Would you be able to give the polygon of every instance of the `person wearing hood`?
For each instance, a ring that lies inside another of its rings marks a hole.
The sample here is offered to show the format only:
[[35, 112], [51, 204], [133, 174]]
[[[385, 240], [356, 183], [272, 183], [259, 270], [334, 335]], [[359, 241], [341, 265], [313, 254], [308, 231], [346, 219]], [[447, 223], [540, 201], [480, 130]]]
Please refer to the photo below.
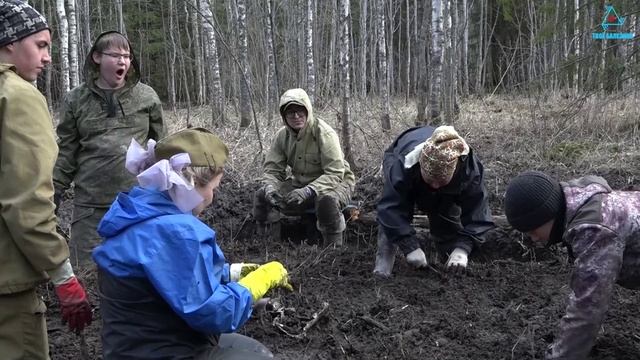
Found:
[[252, 307], [271, 289], [278, 287], [290, 289], [287, 271], [281, 263], [273, 261], [263, 265], [242, 263], [228, 264], [217, 242], [217, 233], [196, 217], [214, 202], [223, 175], [229, 149], [218, 137], [205, 129], [193, 128], [177, 132], [157, 142], [149, 139], [146, 150], [132, 138], [126, 157], [126, 170], [137, 176], [138, 186], [119, 194], [99, 224], [98, 233], [106, 240], [93, 251], [93, 258], [97, 265], [102, 325], [103, 359], [265, 359], [273, 357], [270, 351], [256, 340], [235, 333], [252, 314]]
[[96, 232], [97, 225], [118, 192], [130, 188], [135, 180], [126, 172], [124, 164], [128, 143], [132, 137], [142, 144], [150, 139], [159, 140], [165, 133], [161, 103], [155, 91], [150, 87], [140, 82], [140, 71], [137, 60], [126, 37], [116, 31], [109, 31], [98, 36], [85, 60], [84, 69], [85, 82], [68, 93], [64, 99], [60, 122], [57, 129], [59, 152], [53, 175], [56, 208], [60, 206], [65, 192], [74, 182], [73, 216], [71, 224], [71, 236], [72, 258], [82, 265], [91, 265], [91, 251], [101, 241]]
[[[355, 185], [355, 177], [344, 157], [337, 134], [333, 128], [321, 119], [315, 117], [309, 96], [303, 89], [289, 89], [280, 97], [279, 108], [284, 125], [277, 133], [265, 160], [261, 188], [256, 192], [254, 200], [254, 217], [257, 223], [259, 233], [264, 233], [266, 228], [278, 223], [282, 213], [289, 215], [305, 215], [315, 211], [316, 225], [325, 242], [341, 246], [343, 242], [343, 232], [347, 226], [341, 210], [349, 204]], [[287, 176], [287, 168], [290, 168], [290, 176]]]
[[0, 350], [2, 359], [49, 359], [46, 319], [46, 305], [36, 291], [38, 285], [51, 281], [61, 309], [62, 318], [75, 333], [82, 330], [92, 321], [92, 312], [86, 292], [74, 274], [69, 258], [69, 250], [65, 239], [57, 233], [53, 199], [54, 192], [52, 174], [57, 152], [51, 117], [44, 97], [32, 83], [50, 62], [51, 33], [45, 18], [28, 4], [18, 0], [0, 0]]
[[466, 142], [452, 126], [424, 126], [410, 129], [401, 134], [384, 153], [383, 166], [383, 194], [377, 205], [378, 246], [373, 274], [383, 277], [390, 277], [393, 269], [397, 247], [401, 250], [409, 264], [416, 268], [422, 268], [428, 265], [426, 256], [416, 238], [416, 233], [411, 223], [416, 208], [427, 213], [431, 238], [435, 241], [439, 253], [447, 258], [446, 269], [453, 272], [464, 272], [468, 263], [468, 257], [475, 245], [484, 242], [484, 234], [494, 227], [488, 203], [488, 194], [485, 188], [483, 166]]
[[586, 359], [595, 341], [612, 297], [615, 282], [628, 289], [638, 289], [640, 285], [640, 191], [613, 191], [603, 177], [587, 176], [563, 183], [539, 171], [527, 171], [512, 179], [507, 188], [505, 198], [505, 212], [508, 222], [516, 229], [530, 236], [533, 243], [540, 247], [560, 243], [567, 247], [569, 256], [574, 266], [569, 285], [569, 295], [565, 314], [560, 320], [559, 329], [553, 342], [546, 351], [545, 358], [549, 360], [556, 359], [571, 360]]

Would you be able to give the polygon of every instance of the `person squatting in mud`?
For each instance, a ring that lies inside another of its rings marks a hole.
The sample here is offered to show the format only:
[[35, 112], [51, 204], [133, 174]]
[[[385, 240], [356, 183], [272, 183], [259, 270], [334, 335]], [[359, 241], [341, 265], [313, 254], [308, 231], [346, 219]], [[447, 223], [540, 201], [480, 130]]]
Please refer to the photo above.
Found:
[[592, 347], [609, 306], [615, 282], [629, 289], [638, 289], [640, 285], [640, 191], [613, 191], [602, 177], [588, 176], [561, 183], [541, 172], [529, 171], [516, 176], [508, 185], [505, 197], [505, 212], [508, 222], [516, 229], [529, 235], [535, 245], [544, 246], [561, 243], [566, 247], [574, 265], [565, 315], [561, 318], [557, 336], [544, 355], [546, 359], [580, 360], [586, 358]]
[[228, 155], [228, 148], [217, 136], [204, 129], [192, 128], [175, 133], [157, 142], [149, 139], [146, 151], [133, 139], [126, 155], [126, 168], [136, 176], [139, 184], [126, 193], [120, 193], [99, 224], [98, 233], [106, 240], [92, 252], [98, 267], [98, 280], [102, 321], [103, 359], [264, 359], [273, 357], [272, 353], [258, 341], [235, 333], [252, 314], [252, 308], [271, 288], [282, 287], [290, 289], [287, 271], [281, 263], [274, 261], [263, 265], [238, 263], [229, 265], [216, 241], [216, 232], [196, 217], [214, 202]]
[[36, 293], [36, 286], [52, 281], [60, 305], [62, 318], [73, 331], [80, 332], [92, 321], [92, 311], [85, 291], [74, 274], [69, 258], [69, 249], [65, 240], [56, 231], [56, 218], [54, 212], [52, 174], [57, 152], [51, 117], [44, 97], [33, 84], [44, 67], [50, 63], [51, 34], [45, 18], [28, 4], [18, 0], [0, 0], [0, 232], [0, 357], [6, 360], [29, 359], [49, 359], [49, 348], [45, 316], [46, 308], [41, 296]]
[[96, 232], [98, 223], [119, 191], [125, 191], [136, 182], [126, 171], [124, 164], [126, 149], [132, 137], [142, 144], [149, 139], [159, 140], [165, 133], [161, 103], [155, 91], [150, 87], [140, 82], [140, 72], [138, 62], [126, 37], [114, 30], [99, 34], [85, 60], [84, 71], [85, 82], [68, 93], [63, 102], [60, 123], [57, 127], [59, 153], [53, 175], [55, 190], [55, 203], [58, 208], [65, 192], [74, 182], [73, 216], [71, 224], [71, 240], [72, 258], [80, 265], [91, 265], [91, 250], [102, 241]]
[[[264, 234], [267, 228], [274, 225], [275, 232], [279, 232], [278, 223], [282, 214], [291, 215], [306, 215], [315, 210], [316, 225], [325, 242], [341, 246], [343, 242], [343, 235], [346, 225], [342, 210], [350, 201], [355, 185], [355, 177], [343, 155], [337, 134], [325, 121], [315, 117], [309, 96], [303, 89], [289, 89], [281, 96], [279, 104], [280, 112], [284, 125], [277, 133], [265, 160], [261, 187], [254, 196], [254, 217], [257, 223], [259, 233]], [[287, 167], [291, 167], [291, 176], [287, 178]]]
[[483, 179], [483, 166], [462, 137], [450, 126], [433, 127], [424, 126], [410, 129], [402, 133], [384, 153], [383, 166], [383, 194], [377, 206], [378, 246], [375, 263], [374, 274], [384, 277], [391, 276], [397, 248], [401, 250], [409, 264], [417, 268], [426, 267], [428, 263], [426, 257], [417, 240], [415, 230], [411, 224], [416, 207], [427, 214], [430, 226], [430, 236], [435, 242], [440, 254], [447, 256], [446, 269], [460, 273], [466, 269], [469, 255], [476, 243], [483, 243], [483, 234], [494, 227], [488, 203], [488, 196]]

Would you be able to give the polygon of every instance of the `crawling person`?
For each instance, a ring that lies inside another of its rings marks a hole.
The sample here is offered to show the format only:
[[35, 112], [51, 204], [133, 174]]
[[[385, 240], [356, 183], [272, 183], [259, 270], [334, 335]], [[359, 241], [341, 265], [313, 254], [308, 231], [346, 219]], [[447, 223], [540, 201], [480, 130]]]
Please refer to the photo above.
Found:
[[514, 178], [508, 186], [505, 199], [505, 211], [507, 219], [514, 228], [529, 235], [536, 245], [547, 246], [560, 243], [566, 246], [574, 267], [569, 286], [569, 295], [565, 315], [560, 319], [559, 330], [554, 341], [547, 350], [545, 358], [549, 360], [555, 359], [572, 360], [586, 359], [594, 343], [609, 306], [615, 282], [631, 290], [640, 287], [640, 191], [613, 191], [604, 178], [593, 176], [587, 176], [566, 182], [561, 182], [541, 172], [527, 171]]
[[447, 258], [446, 269], [457, 273], [466, 270], [469, 256], [476, 243], [482, 243], [484, 233], [494, 227], [487, 200], [488, 195], [483, 181], [483, 166], [465, 141], [452, 126], [431, 127], [425, 126], [410, 129], [402, 133], [384, 153], [383, 168], [383, 194], [377, 206], [378, 242], [374, 274], [383, 277], [391, 276], [397, 248], [401, 250], [409, 264], [416, 268], [427, 267], [427, 259], [416, 238], [416, 233], [411, 223], [416, 208], [427, 213], [430, 226], [430, 236], [436, 243], [439, 252]]

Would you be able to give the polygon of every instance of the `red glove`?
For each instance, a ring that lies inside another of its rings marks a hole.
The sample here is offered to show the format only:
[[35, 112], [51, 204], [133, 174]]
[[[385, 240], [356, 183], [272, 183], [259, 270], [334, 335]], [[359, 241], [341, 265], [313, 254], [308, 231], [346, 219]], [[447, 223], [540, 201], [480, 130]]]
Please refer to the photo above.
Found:
[[68, 323], [69, 329], [78, 333], [91, 323], [92, 319], [92, 311], [84, 289], [75, 276], [73, 276], [67, 282], [55, 287], [55, 291], [60, 303], [63, 321]]

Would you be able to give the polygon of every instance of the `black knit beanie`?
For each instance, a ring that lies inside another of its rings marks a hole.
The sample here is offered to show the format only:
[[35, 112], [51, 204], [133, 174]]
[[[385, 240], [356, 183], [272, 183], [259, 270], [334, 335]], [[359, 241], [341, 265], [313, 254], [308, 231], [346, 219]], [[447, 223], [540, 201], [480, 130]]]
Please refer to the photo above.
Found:
[[0, 0], [0, 48], [19, 40], [30, 35], [49, 28], [45, 18], [32, 7], [25, 2], [17, 0]]
[[505, 213], [508, 221], [512, 227], [522, 232], [527, 232], [535, 229], [554, 219], [562, 208], [564, 199], [561, 187], [559, 182], [545, 174], [537, 171], [527, 171], [512, 179], [507, 188], [505, 198]]

